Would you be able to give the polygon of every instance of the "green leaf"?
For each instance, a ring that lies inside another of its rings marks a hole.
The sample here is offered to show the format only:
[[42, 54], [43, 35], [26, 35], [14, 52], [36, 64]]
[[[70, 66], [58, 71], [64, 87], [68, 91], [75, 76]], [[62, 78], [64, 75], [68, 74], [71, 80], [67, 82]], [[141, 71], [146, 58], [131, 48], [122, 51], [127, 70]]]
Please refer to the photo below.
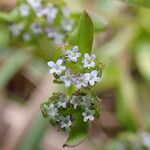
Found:
[[91, 53], [93, 43], [94, 31], [94, 26], [92, 21], [90, 17], [86, 11], [84, 11], [81, 15], [79, 23], [78, 28], [75, 29], [71, 34], [68, 39], [69, 44], [72, 45], [78, 45], [80, 49], [80, 51], [82, 54], [87, 53]]
[[87, 53], [91, 53], [93, 41], [94, 33], [94, 27], [92, 21], [90, 17], [86, 11], [84, 11], [81, 16], [80, 21], [78, 27], [78, 45], [82, 54]]
[[150, 8], [150, 0], [122, 0], [128, 3], [129, 5], [133, 5], [137, 6]]
[[4, 12], [0, 12], [0, 21], [3, 21], [11, 23], [18, 20], [19, 18], [20, 20], [20, 16], [19, 13], [17, 9], [15, 9], [15, 10], [9, 13]]
[[71, 129], [70, 134], [69, 132], [69, 136], [67, 140], [63, 146], [64, 147], [73, 147], [78, 145], [88, 137], [89, 128], [89, 124], [88, 122], [84, 122], [83, 119], [82, 114], [81, 116], [81, 112], [78, 112], [74, 114], [75, 119], [74, 124], [74, 125]]
[[137, 66], [140, 72], [145, 78], [146, 80], [150, 82], [150, 64], [149, 66], [150, 62], [150, 46], [149, 42], [145, 42], [141, 44], [140, 44], [137, 49], [136, 56], [136, 60]]

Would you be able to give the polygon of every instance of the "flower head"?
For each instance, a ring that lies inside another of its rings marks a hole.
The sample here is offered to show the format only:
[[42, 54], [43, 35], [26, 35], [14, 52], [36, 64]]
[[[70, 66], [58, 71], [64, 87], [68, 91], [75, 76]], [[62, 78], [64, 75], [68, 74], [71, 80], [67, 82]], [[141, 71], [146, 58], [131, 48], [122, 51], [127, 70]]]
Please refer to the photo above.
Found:
[[58, 9], [54, 7], [51, 3], [48, 3], [47, 7], [42, 8], [38, 10], [36, 14], [38, 15], [36, 16], [41, 18], [42, 17], [46, 17], [49, 24], [53, 23], [53, 21], [56, 17], [58, 12]]
[[49, 65], [50, 69], [49, 73], [51, 74], [56, 73], [57, 75], [61, 75], [62, 71], [63, 71], [67, 68], [61, 64], [63, 64], [63, 60], [62, 59], [58, 59], [56, 63], [55, 63], [52, 61], [48, 62], [48, 67]]
[[39, 34], [43, 32], [43, 31], [41, 27], [42, 25], [39, 21], [38, 23], [34, 23], [31, 25], [31, 29], [34, 35], [35, 34]]
[[74, 109], [78, 108], [76, 107], [80, 105], [81, 105], [82, 97], [83, 96], [74, 96], [70, 99], [70, 103], [73, 104]]
[[65, 38], [63, 34], [56, 32], [53, 34], [54, 43], [57, 45], [59, 45], [63, 44], [63, 42], [64, 38]]
[[77, 76], [75, 82], [77, 89], [80, 89], [82, 87], [87, 87], [88, 86], [88, 82], [82, 73], [81, 75]]
[[150, 148], [150, 134], [145, 132], [143, 133], [142, 134], [142, 141], [144, 145], [148, 148]]
[[67, 108], [67, 104], [69, 100], [67, 98], [65, 95], [61, 95], [58, 99], [57, 105], [59, 109], [61, 107], [65, 109]]
[[48, 38], [49, 38], [53, 39], [55, 44], [58, 45], [64, 44], [63, 43], [63, 39], [64, 41], [65, 36], [57, 31], [59, 29], [55, 28], [46, 28], [45, 30], [47, 34]]
[[60, 79], [61, 80], [63, 81], [66, 87], [70, 87], [73, 83], [74, 85], [75, 79], [75, 78], [73, 74], [71, 74], [70, 70], [67, 69], [64, 76], [61, 76]]
[[28, 4], [30, 4], [30, 5], [33, 9], [37, 9], [41, 7], [42, 5], [42, 0], [27, 0]]
[[69, 17], [70, 15], [70, 10], [66, 7], [64, 7], [63, 10], [63, 14], [65, 17]]
[[85, 112], [82, 113], [82, 115], [84, 118], [84, 122], [87, 122], [89, 119], [89, 121], [93, 121], [94, 119], [95, 110], [90, 110], [87, 108], [86, 107]]
[[72, 124], [70, 117], [70, 115], [66, 116], [67, 117], [61, 116], [60, 119], [60, 127], [65, 129], [66, 131], [70, 131], [70, 128]]
[[58, 109], [54, 107], [56, 106], [53, 104], [48, 105], [50, 106], [44, 105], [44, 107], [48, 115], [48, 118], [51, 120], [57, 120], [56, 117], [57, 119], [58, 113]]
[[16, 37], [20, 35], [21, 31], [23, 30], [23, 26], [19, 24], [15, 24], [15, 23], [11, 25], [9, 29], [11, 30], [9, 31], [13, 34], [12, 35]]
[[68, 32], [72, 31], [74, 22], [72, 21], [74, 20], [69, 20], [71, 19], [67, 20], [62, 20], [61, 25], [62, 23], [62, 26], [66, 32]]
[[88, 80], [88, 82], [91, 86], [95, 86], [94, 85], [96, 82], [100, 82], [102, 80], [99, 76], [98, 78], [98, 72], [95, 70], [94, 70], [90, 73], [85, 73], [84, 76], [86, 80], [87, 82]]
[[29, 5], [25, 4], [22, 4], [20, 7], [20, 13], [22, 17], [24, 17], [28, 16], [30, 12], [30, 8]]
[[24, 33], [23, 35], [23, 39], [26, 41], [30, 41], [31, 39], [31, 35], [28, 33]]
[[93, 103], [93, 99], [90, 94], [86, 94], [88, 95], [82, 97], [82, 103], [81, 101], [82, 106], [84, 106], [86, 108], [90, 108], [91, 107]]
[[79, 53], [79, 49], [78, 46], [74, 46], [73, 49], [74, 50], [67, 50], [65, 54], [67, 55], [65, 56], [69, 59], [67, 60], [70, 61], [77, 62], [78, 58], [82, 55]]
[[89, 68], [87, 69], [94, 67], [95, 67], [95, 62], [94, 61], [96, 57], [95, 55], [88, 56], [90, 55], [87, 53], [84, 55], [84, 59], [82, 61], [84, 69], [85, 68]]

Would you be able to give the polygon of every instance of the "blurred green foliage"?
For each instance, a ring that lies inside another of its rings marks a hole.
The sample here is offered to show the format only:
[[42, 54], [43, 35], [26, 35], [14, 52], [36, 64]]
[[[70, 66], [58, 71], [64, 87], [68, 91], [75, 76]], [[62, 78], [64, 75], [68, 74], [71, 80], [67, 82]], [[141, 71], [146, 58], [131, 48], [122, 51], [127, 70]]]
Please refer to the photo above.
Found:
[[[138, 138], [139, 136], [138, 131], [150, 131], [150, 121], [149, 117], [150, 109], [150, 71], [150, 9], [145, 7], [150, 7], [150, 1], [126, 0], [122, 1], [104, 0], [94, 1], [94, 8], [96, 11], [92, 14], [96, 16], [96, 21], [99, 22], [102, 14], [108, 21], [102, 21], [105, 27], [98, 26], [96, 22], [94, 23], [95, 29], [103, 31], [105, 32], [99, 34], [97, 33], [94, 46], [95, 51], [94, 52], [106, 66], [103, 75], [103, 82], [96, 86], [95, 90], [98, 92], [101, 90], [113, 89], [116, 96], [116, 115], [119, 121], [121, 130], [126, 133], [110, 140], [105, 149], [112, 150], [144, 150], [143, 145], [138, 144]], [[0, 13], [1, 18], [7, 20], [7, 23], [0, 19], [0, 61], [1, 65], [0, 74], [0, 85], [2, 89], [14, 75], [15, 76], [16, 72], [22, 68], [30, 58], [30, 63], [35, 62], [35, 59], [45, 65], [47, 60], [50, 59], [50, 55], [55, 51], [49, 42], [43, 38], [39, 44], [39, 49], [36, 50], [31, 46], [24, 50], [17, 45], [10, 45], [10, 39], [11, 37], [7, 25], [10, 21], [11, 23], [15, 17], [15, 12], [13, 12], [12, 17], [9, 17]], [[83, 6], [87, 4], [91, 1], [82, 1]], [[38, 71], [38, 62], [35, 65]], [[33, 134], [33, 138], [38, 135]], [[82, 4], [78, 1], [79, 5]], [[73, 9], [74, 5], [70, 8]], [[49, 47], [51, 47], [51, 52]]]

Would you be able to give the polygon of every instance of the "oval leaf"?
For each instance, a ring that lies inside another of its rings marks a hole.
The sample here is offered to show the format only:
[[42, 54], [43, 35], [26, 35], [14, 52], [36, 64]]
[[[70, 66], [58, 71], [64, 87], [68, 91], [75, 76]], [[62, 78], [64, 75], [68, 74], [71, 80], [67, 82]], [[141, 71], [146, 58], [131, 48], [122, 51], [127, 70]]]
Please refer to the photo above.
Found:
[[89, 52], [87, 53], [91, 53], [93, 41], [94, 31], [94, 27], [92, 21], [90, 17], [86, 11], [84, 11], [81, 16], [78, 28], [78, 38], [79, 42], [78, 43], [81, 53], [83, 54]]

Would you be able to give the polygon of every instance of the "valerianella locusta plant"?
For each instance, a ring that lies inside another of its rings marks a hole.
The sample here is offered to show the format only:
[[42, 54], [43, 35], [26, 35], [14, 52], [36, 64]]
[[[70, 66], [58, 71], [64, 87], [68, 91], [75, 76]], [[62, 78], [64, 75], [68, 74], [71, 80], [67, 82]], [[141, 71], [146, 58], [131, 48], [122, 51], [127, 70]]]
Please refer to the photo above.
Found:
[[53, 93], [53, 96], [46, 102], [41, 105], [41, 109], [43, 116], [47, 118], [52, 125], [56, 126], [65, 131], [69, 133], [69, 137], [64, 146], [76, 146], [88, 136], [88, 131], [90, 122], [94, 120], [95, 118], [99, 118], [100, 112], [99, 103], [99, 99], [93, 89], [94, 86], [102, 82], [102, 73], [103, 65], [99, 62], [94, 54], [91, 54], [94, 33], [92, 21], [86, 12], [83, 12], [78, 27], [78, 32], [75, 36], [73, 41], [68, 39], [67, 45], [62, 45], [57, 51], [56, 49], [56, 54], [53, 61], [49, 61], [48, 64], [49, 70], [49, 74], [54, 75], [54, 83], [59, 84], [64, 87], [64, 93]]

